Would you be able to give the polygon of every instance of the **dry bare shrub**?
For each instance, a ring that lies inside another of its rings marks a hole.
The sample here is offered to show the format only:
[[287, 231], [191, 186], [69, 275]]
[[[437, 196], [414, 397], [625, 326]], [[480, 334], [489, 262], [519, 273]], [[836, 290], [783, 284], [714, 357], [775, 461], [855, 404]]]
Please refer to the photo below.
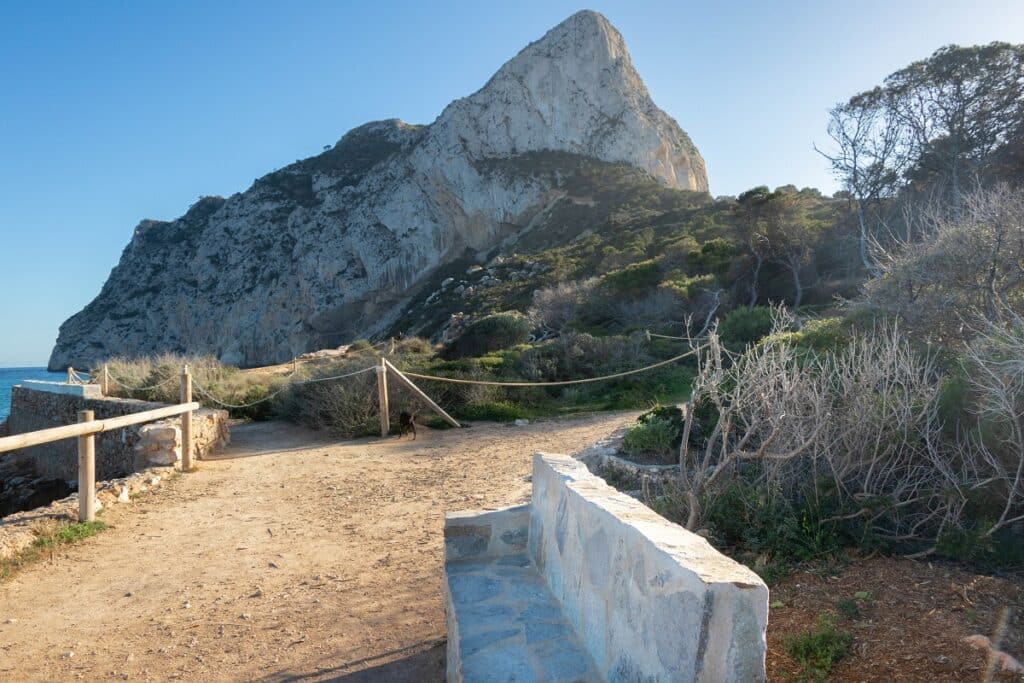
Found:
[[610, 317], [623, 328], [660, 326], [668, 322], [680, 322], [687, 307], [683, 299], [677, 294], [671, 290], [659, 287], [653, 291], [634, 298], [617, 298], [609, 302]]
[[978, 189], [965, 195], [961, 207], [938, 204], [921, 205], [907, 220], [919, 237], [916, 241], [898, 240], [891, 248], [875, 244], [874, 258], [881, 274], [867, 283], [861, 305], [898, 316], [912, 333], [936, 342], [957, 346], [967, 341], [970, 332], [963, 323], [980, 318], [999, 321], [1003, 310], [1024, 310], [1024, 190], [999, 185], [991, 189]]
[[541, 381], [559, 381], [606, 375], [640, 367], [651, 360], [644, 335], [640, 333], [624, 336], [596, 337], [587, 333], [569, 332], [557, 338], [524, 351], [519, 361], [519, 372], [526, 380]]
[[1004, 311], [1003, 316], [1009, 323], [985, 323], [975, 338], [967, 347], [964, 361], [966, 372], [975, 400], [971, 409], [978, 421], [977, 427], [962, 440], [963, 448], [972, 454], [971, 462], [975, 487], [993, 491], [1003, 502], [994, 521], [983, 533], [988, 536], [1003, 528], [1024, 520], [1024, 320], [1010, 311]]
[[[686, 528], [696, 529], [703, 520], [703, 509], [711, 498], [723, 490], [729, 478], [737, 475], [754, 476], [766, 486], [781, 474], [793, 460], [812, 447], [830, 416], [828, 402], [816, 395], [823, 389], [815, 376], [813, 364], [799, 363], [795, 347], [771, 339], [743, 354], [730, 353], [722, 344], [716, 330], [711, 330], [704, 345], [696, 351], [697, 374], [693, 381], [692, 396], [687, 406], [680, 452], [680, 482], [688, 510]], [[702, 423], [701, 448], [692, 447], [691, 441], [698, 418]], [[760, 467], [740, 469], [742, 463], [755, 461]]]
[[595, 277], [590, 279], [564, 282], [559, 283], [552, 287], [536, 290], [533, 296], [533, 301], [527, 315], [539, 327], [548, 332], [559, 333], [573, 320], [577, 318], [580, 308], [591, 295], [598, 281]]
[[368, 372], [344, 378], [324, 381], [308, 381], [351, 373], [373, 365], [376, 359], [369, 354], [356, 354], [354, 358], [345, 360], [317, 369], [316, 373], [295, 383], [275, 400], [275, 412], [281, 417], [316, 430], [321, 430], [337, 436], [348, 437], [362, 436], [379, 430], [379, 408], [376, 373]]
[[940, 384], [933, 358], [915, 352], [896, 326], [890, 325], [855, 336], [845, 349], [822, 357], [819, 370], [830, 401], [831, 422], [816, 443], [812, 454], [848, 511], [841, 518], [858, 521], [861, 526], [879, 538], [894, 542], [934, 541], [950, 528], [960, 526], [967, 499], [965, 461], [954, 440], [947, 439], [939, 416]]
[[736, 480], [766, 496], [782, 495], [796, 508], [830, 509], [832, 515], [818, 522], [843, 523], [883, 541], [929, 553], [944, 535], [968, 532], [978, 521], [968, 517], [973, 494], [981, 489], [1004, 513], [987, 534], [1021, 519], [1024, 483], [1023, 444], [1024, 372], [1024, 359], [1024, 336], [999, 337], [997, 353], [978, 351], [972, 358], [973, 366], [989, 368], [971, 376], [980, 397], [979, 409], [1003, 426], [999, 453], [981, 448], [982, 440], [949, 438], [940, 417], [940, 380], [933, 358], [917, 352], [894, 324], [855, 336], [845, 348], [819, 355], [795, 348], [784, 335], [773, 335], [741, 355], [728, 352], [713, 331], [697, 357], [698, 372], [687, 409], [680, 455], [680, 486], [685, 503], [687, 528], [697, 529], [704, 519], [704, 511]]
[[[276, 392], [287, 379], [280, 375], [251, 373], [221, 363], [213, 356], [162, 354], [157, 356], [134, 358], [115, 358], [106, 362], [110, 378], [109, 394], [114, 396], [166, 403], [178, 403], [180, 399], [180, 378], [183, 367], [187, 365], [193, 378], [193, 398], [209, 408], [227, 408], [224, 404], [241, 405], [261, 401]], [[232, 416], [263, 419], [269, 416], [269, 401], [239, 409], [231, 408]], [[103, 364], [90, 369], [93, 380], [97, 382], [103, 371]]]

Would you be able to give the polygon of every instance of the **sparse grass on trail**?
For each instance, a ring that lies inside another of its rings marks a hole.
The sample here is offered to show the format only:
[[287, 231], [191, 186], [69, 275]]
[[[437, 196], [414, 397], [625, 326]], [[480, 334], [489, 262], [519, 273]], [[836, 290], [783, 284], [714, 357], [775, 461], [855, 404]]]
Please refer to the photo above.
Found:
[[48, 551], [51, 553], [60, 546], [76, 543], [93, 536], [108, 528], [107, 524], [101, 521], [75, 522], [60, 522], [53, 519], [36, 525], [33, 530], [37, 537], [29, 547], [9, 558], [0, 559], [0, 581], [6, 580], [23, 568], [45, 557]]
[[847, 654], [853, 641], [852, 635], [837, 628], [833, 616], [826, 614], [821, 614], [816, 625], [811, 631], [798, 635], [790, 636], [785, 639], [785, 646], [787, 654], [802, 667], [798, 680], [803, 681], [825, 681], [833, 665]]

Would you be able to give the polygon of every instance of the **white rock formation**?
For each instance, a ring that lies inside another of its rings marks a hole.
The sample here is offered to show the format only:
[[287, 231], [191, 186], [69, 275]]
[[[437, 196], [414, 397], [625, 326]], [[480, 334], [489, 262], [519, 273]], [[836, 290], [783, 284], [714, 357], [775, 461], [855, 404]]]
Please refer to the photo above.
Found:
[[212, 353], [225, 362], [249, 366], [284, 361], [302, 353], [370, 335], [391, 326], [411, 295], [437, 268], [468, 253], [483, 254], [527, 226], [562, 196], [548, 174], [533, 173], [539, 155], [549, 166], [577, 156], [637, 166], [672, 188], [708, 191], [704, 163], [692, 142], [671, 117], [656, 107], [631, 62], [621, 35], [602, 15], [584, 10], [564, 21], [504, 65], [479, 92], [451, 103], [431, 126], [414, 126], [395, 120], [370, 123], [350, 131], [332, 149], [258, 179], [250, 189], [229, 198], [204, 197], [176, 222], [142, 221], [97, 299], [62, 325], [49, 367], [85, 366], [104, 357], [181, 351]]

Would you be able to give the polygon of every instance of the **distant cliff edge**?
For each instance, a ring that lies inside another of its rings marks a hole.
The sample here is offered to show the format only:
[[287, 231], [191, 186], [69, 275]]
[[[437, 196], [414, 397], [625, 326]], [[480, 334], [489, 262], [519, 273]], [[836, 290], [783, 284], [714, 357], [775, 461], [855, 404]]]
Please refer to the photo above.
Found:
[[578, 157], [634, 165], [670, 188], [707, 192], [705, 164], [693, 142], [674, 120], [655, 105], [632, 63], [622, 36], [601, 14], [585, 10], [568, 18], [510, 60], [477, 93], [451, 103], [430, 126], [416, 126], [395, 119], [370, 123], [350, 131], [330, 150], [259, 178], [249, 189], [228, 198], [204, 197], [174, 222], [142, 220], [97, 298], [62, 325], [49, 368], [82, 367], [107, 357], [172, 352], [211, 353], [226, 363], [249, 366], [285, 361], [298, 354], [378, 333], [392, 326], [411, 296], [438, 268], [469, 254], [482, 259], [506, 239], [531, 225], [560, 197], [557, 172], [531, 174], [529, 166], [511, 172], [515, 161], [554, 151], [553, 159]]

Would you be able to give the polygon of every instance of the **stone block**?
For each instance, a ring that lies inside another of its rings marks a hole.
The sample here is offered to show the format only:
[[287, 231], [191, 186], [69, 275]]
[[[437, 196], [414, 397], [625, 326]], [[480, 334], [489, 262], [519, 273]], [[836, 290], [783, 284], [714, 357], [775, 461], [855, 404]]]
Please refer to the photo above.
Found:
[[147, 462], [152, 465], [165, 466], [173, 465], [181, 460], [181, 450], [179, 446], [171, 449], [159, 449], [149, 453], [147, 456]]
[[157, 423], [143, 424], [138, 430], [141, 438], [145, 440], [157, 442], [168, 442], [178, 443], [181, 439], [181, 432], [179, 427], [172, 425]]

